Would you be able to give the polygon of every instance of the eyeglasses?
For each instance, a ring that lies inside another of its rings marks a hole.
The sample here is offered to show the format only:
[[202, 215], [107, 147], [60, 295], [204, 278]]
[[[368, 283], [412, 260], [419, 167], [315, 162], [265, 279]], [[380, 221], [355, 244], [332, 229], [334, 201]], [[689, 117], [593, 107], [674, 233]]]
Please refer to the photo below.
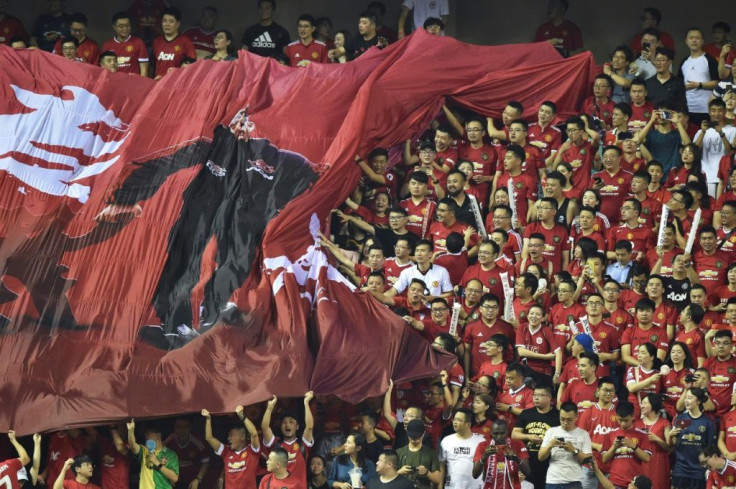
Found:
[[491, 310], [499, 309], [499, 305], [484, 305], [480, 307], [482, 308], [480, 309]]
[[431, 312], [433, 314], [440, 314], [445, 312], [449, 310], [448, 308], [439, 308], [435, 309], [432, 309]]
[[396, 221], [400, 220], [406, 216], [390, 216], [389, 219], [391, 221]]
[[619, 292], [619, 289], [617, 288], [615, 289], [611, 287], [607, 288], [604, 287], [603, 290], [605, 292]]
[[569, 134], [573, 134], [580, 131], [580, 129], [566, 129], [566, 133]]
[[469, 293], [478, 294], [482, 293], [482, 290], [476, 289], [472, 289], [466, 288], [465, 290], [466, 294]]
[[510, 219], [510, 216], [505, 216], [493, 215], [493, 219]]

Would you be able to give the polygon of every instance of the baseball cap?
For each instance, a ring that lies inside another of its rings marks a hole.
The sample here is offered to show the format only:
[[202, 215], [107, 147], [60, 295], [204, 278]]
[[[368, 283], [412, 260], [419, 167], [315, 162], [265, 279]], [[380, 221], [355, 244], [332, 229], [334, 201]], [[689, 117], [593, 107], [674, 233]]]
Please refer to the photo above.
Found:
[[575, 336], [575, 340], [583, 347], [585, 351], [589, 352], [593, 352], [593, 347], [594, 343], [593, 338], [589, 335], [585, 333], [582, 333]]
[[417, 419], [412, 419], [408, 424], [406, 430], [408, 437], [414, 439], [423, 437], [425, 430], [425, 425], [421, 420]]

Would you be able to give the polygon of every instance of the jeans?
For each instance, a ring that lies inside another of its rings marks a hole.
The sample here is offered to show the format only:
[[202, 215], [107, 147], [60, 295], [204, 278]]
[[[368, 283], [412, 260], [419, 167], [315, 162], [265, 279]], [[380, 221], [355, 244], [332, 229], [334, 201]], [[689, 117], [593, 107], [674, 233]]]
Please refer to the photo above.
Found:
[[581, 480], [582, 489], [597, 489], [599, 482], [593, 470], [587, 467], [582, 467], [583, 472], [583, 476]]

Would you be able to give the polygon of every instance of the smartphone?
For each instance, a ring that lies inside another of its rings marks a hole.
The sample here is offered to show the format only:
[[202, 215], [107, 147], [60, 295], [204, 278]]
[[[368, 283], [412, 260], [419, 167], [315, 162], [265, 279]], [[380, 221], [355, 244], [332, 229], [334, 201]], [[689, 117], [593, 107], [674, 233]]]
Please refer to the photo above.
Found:
[[717, 122], [715, 121], [710, 120], [708, 121], [707, 122], [707, 127], [710, 128], [716, 128], [717, 126]]
[[623, 436], [618, 436], [616, 437], [617, 441], [621, 442], [623, 441], [625, 437]]
[[661, 111], [661, 119], [664, 120], [671, 120], [672, 118], [672, 113], [669, 111]]

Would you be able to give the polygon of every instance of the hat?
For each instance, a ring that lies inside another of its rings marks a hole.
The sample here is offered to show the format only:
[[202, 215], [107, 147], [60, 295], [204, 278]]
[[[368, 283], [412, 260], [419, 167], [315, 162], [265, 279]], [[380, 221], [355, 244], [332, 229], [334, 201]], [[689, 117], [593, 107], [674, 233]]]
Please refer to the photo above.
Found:
[[25, 468], [26, 467], [23, 467], [17, 471], [17, 477], [18, 481], [28, 481], [29, 479], [28, 474]]
[[406, 430], [408, 437], [414, 439], [423, 437], [425, 430], [425, 425], [421, 420], [417, 419], [412, 419], [408, 424]]
[[594, 341], [592, 337], [586, 333], [582, 333], [575, 336], [575, 340], [583, 347], [585, 351], [589, 352], [593, 352]]
[[651, 480], [647, 477], [642, 475], [639, 475], [634, 478], [634, 486], [638, 489], [652, 489], [652, 484]]

